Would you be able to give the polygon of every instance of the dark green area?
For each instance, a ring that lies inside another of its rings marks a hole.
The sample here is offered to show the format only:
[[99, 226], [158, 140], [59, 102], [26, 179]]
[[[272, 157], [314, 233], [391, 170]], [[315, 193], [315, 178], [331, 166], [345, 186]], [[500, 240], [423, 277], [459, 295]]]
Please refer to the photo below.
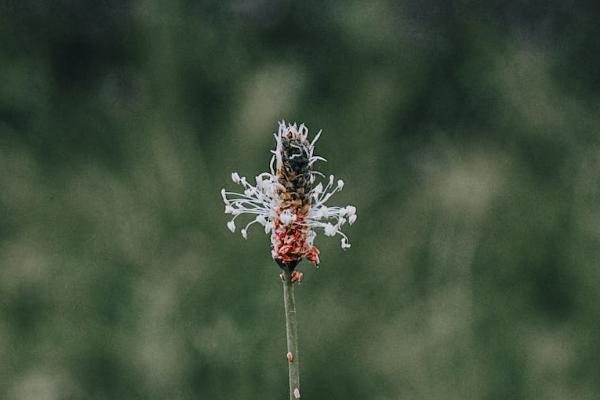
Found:
[[267, 169], [277, 120], [306, 122], [312, 134], [324, 129], [317, 151], [330, 161], [320, 168], [344, 179], [347, 185], [331, 204], [356, 204], [359, 221], [347, 230], [353, 248], [342, 252], [338, 240], [319, 235], [322, 266], [318, 271], [303, 262], [305, 281], [297, 290], [303, 399], [595, 399], [600, 397], [600, 73], [600, 8], [596, 2], [551, 2], [339, 1], [90, 1], [1, 0], [0, 17], [0, 398], [9, 400], [110, 399], [285, 399], [288, 395], [283, 301], [277, 266], [271, 260], [268, 241], [260, 229], [251, 230], [247, 241], [228, 232], [219, 189], [234, 187], [229, 175], [234, 170], [250, 178]]

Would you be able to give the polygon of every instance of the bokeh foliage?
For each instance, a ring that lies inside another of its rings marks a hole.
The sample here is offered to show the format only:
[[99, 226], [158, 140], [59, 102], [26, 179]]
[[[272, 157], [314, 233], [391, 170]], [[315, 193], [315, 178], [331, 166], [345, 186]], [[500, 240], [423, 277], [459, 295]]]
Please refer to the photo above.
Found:
[[345, 179], [346, 187], [335, 201], [357, 205], [359, 220], [348, 232], [354, 247], [344, 253], [336, 240], [321, 237], [322, 267], [317, 271], [304, 265], [306, 280], [297, 290], [304, 399], [594, 399], [600, 397], [600, 271], [600, 163], [599, 130], [600, 10], [595, 2], [551, 2], [337, 1], [185, 1], [1, 0], [0, 5], [0, 343], [0, 399], [273, 399], [288, 396], [281, 286], [263, 234], [255, 230], [246, 241], [227, 232], [219, 191], [234, 169], [250, 178], [266, 168], [277, 119], [304, 121], [313, 132], [324, 128], [318, 151], [331, 161], [322, 168]]

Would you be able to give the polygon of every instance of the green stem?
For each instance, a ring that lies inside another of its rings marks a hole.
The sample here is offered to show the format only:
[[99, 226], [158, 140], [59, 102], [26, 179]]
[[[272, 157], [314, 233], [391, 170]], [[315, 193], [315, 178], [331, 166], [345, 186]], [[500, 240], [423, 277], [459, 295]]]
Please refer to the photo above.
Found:
[[285, 280], [283, 283], [284, 298], [286, 322], [286, 326], [289, 374], [290, 400], [296, 400], [300, 398], [300, 379], [299, 366], [298, 343], [297, 326], [296, 311], [294, 293], [294, 285], [292, 282], [290, 274], [286, 270], [285, 275]]

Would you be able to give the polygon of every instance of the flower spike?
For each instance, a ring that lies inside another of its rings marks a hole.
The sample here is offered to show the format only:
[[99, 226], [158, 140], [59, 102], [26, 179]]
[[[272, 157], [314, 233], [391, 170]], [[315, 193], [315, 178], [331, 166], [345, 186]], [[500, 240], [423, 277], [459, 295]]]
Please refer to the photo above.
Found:
[[335, 179], [333, 175], [329, 176], [325, 186], [319, 181], [325, 178], [323, 174], [313, 169], [314, 162], [327, 160], [314, 154], [314, 146], [321, 134], [320, 130], [309, 143], [308, 138], [308, 128], [303, 124], [287, 124], [282, 120], [275, 135], [276, 145], [270, 163], [270, 172], [265, 172], [256, 176], [254, 185], [236, 172], [231, 173], [231, 180], [243, 188], [242, 193], [230, 192], [223, 189], [221, 193], [225, 206], [225, 213], [234, 216], [226, 225], [231, 231], [235, 231], [235, 219], [240, 215], [249, 215], [254, 218], [240, 231], [243, 237], [247, 238], [249, 227], [256, 223], [263, 226], [265, 233], [270, 235], [273, 259], [281, 266], [286, 265], [291, 271], [304, 257], [317, 266], [320, 262], [318, 249], [314, 244], [318, 229], [323, 230], [326, 236], [341, 235], [341, 249], [351, 248], [348, 238], [340, 229], [347, 222], [351, 225], [357, 220], [356, 208], [350, 205], [343, 207], [330, 207], [325, 205], [332, 196], [343, 189], [344, 183], [340, 178], [334, 185]]

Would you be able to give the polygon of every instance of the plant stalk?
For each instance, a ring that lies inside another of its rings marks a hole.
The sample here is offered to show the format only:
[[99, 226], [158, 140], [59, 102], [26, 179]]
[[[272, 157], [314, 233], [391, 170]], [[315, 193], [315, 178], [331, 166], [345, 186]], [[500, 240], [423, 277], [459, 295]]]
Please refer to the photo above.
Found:
[[289, 378], [290, 400], [298, 400], [300, 397], [300, 382], [299, 363], [298, 344], [297, 325], [296, 310], [294, 292], [294, 283], [292, 282], [290, 273], [286, 270], [283, 285], [286, 325], [287, 347], [288, 351], [287, 355], [289, 370]]

